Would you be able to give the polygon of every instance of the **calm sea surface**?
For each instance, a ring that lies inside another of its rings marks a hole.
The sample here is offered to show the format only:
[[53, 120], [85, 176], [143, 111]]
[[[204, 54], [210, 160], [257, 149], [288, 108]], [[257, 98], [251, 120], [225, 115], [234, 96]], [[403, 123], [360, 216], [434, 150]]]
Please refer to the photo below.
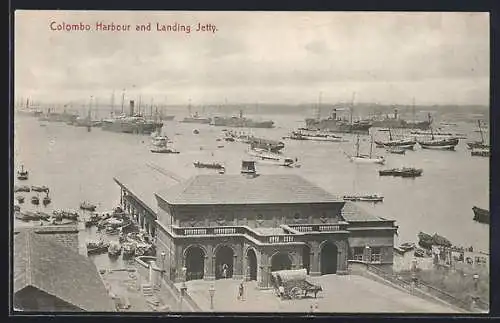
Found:
[[[387, 154], [383, 149], [373, 148], [376, 155], [386, 155], [387, 162], [386, 166], [370, 165], [359, 165], [349, 162], [344, 153], [353, 153], [355, 137], [346, 134], [347, 142], [337, 143], [285, 140], [284, 155], [299, 159], [302, 168], [287, 169], [274, 166], [258, 166], [259, 173], [289, 173], [298, 174], [336, 195], [351, 193], [376, 193], [385, 196], [384, 202], [377, 204], [361, 203], [360, 206], [379, 216], [395, 219], [400, 230], [395, 243], [417, 240], [416, 235], [421, 231], [443, 235], [457, 245], [472, 246], [481, 250], [489, 250], [489, 226], [472, 221], [474, 205], [489, 209], [489, 158], [470, 157], [470, 151], [466, 149], [465, 140], [461, 141], [455, 152], [422, 150], [420, 146], [404, 155]], [[49, 207], [35, 207], [29, 203], [29, 198], [33, 193], [26, 194], [27, 200], [23, 205], [24, 209], [45, 209], [49, 211], [55, 208], [78, 209], [80, 201], [87, 200], [98, 204], [98, 211], [108, 210], [118, 205], [120, 190], [111, 178], [116, 174], [148, 162], [156, 164], [175, 173], [180, 177], [187, 178], [200, 172], [191, 165], [195, 160], [224, 162], [227, 166], [227, 173], [238, 173], [247, 147], [243, 143], [217, 142], [215, 138], [220, 138], [222, 128], [195, 124], [184, 124], [173, 121], [166, 122], [162, 132], [174, 141], [174, 147], [182, 152], [177, 155], [149, 153], [150, 137], [109, 132], [94, 127], [90, 133], [86, 128], [75, 127], [59, 123], [42, 123], [35, 118], [19, 116], [15, 118], [14, 164], [16, 168], [22, 163], [29, 171], [30, 179], [23, 184], [49, 186], [52, 203]], [[250, 129], [256, 135], [271, 139], [279, 139], [293, 129], [303, 126], [304, 117], [299, 115], [271, 115], [259, 117], [275, 120], [277, 126], [273, 129]], [[422, 168], [424, 172], [422, 177], [414, 179], [379, 177], [377, 170], [403, 166]], [[478, 136], [473, 124], [458, 124], [454, 131], [469, 134], [469, 140], [476, 140]], [[121, 262], [110, 263], [106, 254], [95, 258], [98, 266], [119, 267]], [[370, 141], [367, 136], [361, 139], [361, 153], [369, 153]], [[95, 236], [95, 232], [87, 230], [82, 233], [80, 243], [83, 249], [87, 238]], [[375, 139], [386, 137], [388, 133], [373, 131]], [[195, 128], [201, 131], [199, 135], [192, 134]], [[225, 148], [217, 148], [218, 143], [223, 143]]]

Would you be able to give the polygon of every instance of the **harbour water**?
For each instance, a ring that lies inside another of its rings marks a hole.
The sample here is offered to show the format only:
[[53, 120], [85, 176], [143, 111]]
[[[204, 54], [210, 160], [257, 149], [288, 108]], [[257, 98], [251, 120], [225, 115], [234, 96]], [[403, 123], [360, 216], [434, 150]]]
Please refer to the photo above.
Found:
[[[355, 136], [345, 135], [347, 142], [340, 143], [284, 140], [285, 144], [284, 155], [298, 159], [302, 168], [282, 168], [274, 166], [258, 166], [258, 173], [291, 173], [300, 175], [330, 192], [339, 196], [352, 193], [376, 193], [384, 196], [384, 202], [376, 204], [362, 203], [361, 207], [379, 216], [395, 220], [399, 228], [395, 244], [417, 240], [416, 235], [421, 231], [432, 234], [437, 233], [448, 238], [454, 244], [489, 251], [489, 226], [472, 221], [472, 207], [477, 206], [489, 209], [489, 158], [471, 157], [463, 139], [454, 151], [423, 150], [417, 145], [415, 151], [409, 151], [404, 155], [389, 154], [383, 149], [373, 147], [374, 154], [386, 156], [387, 165], [357, 164], [351, 163], [345, 154], [353, 153]], [[28, 200], [34, 193], [23, 193], [27, 197], [23, 209], [78, 209], [80, 201], [87, 200], [98, 205], [97, 211], [109, 210], [118, 205], [120, 191], [113, 179], [114, 174], [151, 162], [186, 179], [198, 173], [212, 171], [195, 169], [192, 163], [197, 160], [223, 162], [226, 166], [226, 173], [239, 173], [241, 160], [248, 157], [244, 151], [248, 148], [244, 143], [219, 141], [223, 127], [216, 127], [200, 124], [185, 124], [174, 121], [166, 121], [162, 132], [169, 137], [180, 154], [150, 154], [150, 137], [109, 132], [94, 127], [90, 133], [83, 127], [75, 127], [60, 123], [42, 123], [35, 118], [15, 116], [14, 164], [16, 168], [22, 164], [30, 171], [27, 185], [45, 185], [49, 187], [52, 204], [48, 207], [31, 205]], [[266, 138], [280, 140], [292, 130], [304, 125], [304, 116], [292, 114], [288, 115], [269, 115], [265, 117], [276, 121], [276, 129], [251, 129], [252, 134]], [[415, 179], [386, 177], [379, 177], [377, 170], [403, 166], [423, 168], [423, 176]], [[469, 134], [469, 140], [476, 140], [479, 135], [475, 131], [474, 124], [459, 124], [457, 132]], [[120, 262], [110, 263], [106, 254], [95, 258], [99, 267], [120, 267]], [[366, 136], [361, 139], [360, 153], [368, 153], [370, 148], [370, 137]], [[80, 243], [84, 249], [85, 240], [94, 236], [95, 232], [86, 230], [81, 234]], [[375, 139], [386, 137], [388, 133], [373, 131]], [[192, 129], [199, 129], [199, 135], [194, 134]]]

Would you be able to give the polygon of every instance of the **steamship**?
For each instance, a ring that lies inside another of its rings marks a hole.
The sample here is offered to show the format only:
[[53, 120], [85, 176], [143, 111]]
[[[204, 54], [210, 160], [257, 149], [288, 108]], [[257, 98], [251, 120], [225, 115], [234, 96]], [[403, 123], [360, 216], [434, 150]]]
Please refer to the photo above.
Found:
[[336, 133], [355, 133], [368, 134], [369, 130], [372, 126], [371, 122], [363, 121], [364, 120], [356, 121], [351, 121], [337, 117], [337, 109], [333, 109], [332, 114], [330, 117], [322, 119], [318, 118], [307, 118], [305, 121], [307, 130], [315, 130], [326, 131]]
[[122, 133], [145, 134], [151, 134], [159, 129], [163, 127], [162, 121], [148, 120], [141, 115], [134, 113], [134, 100], [130, 100], [130, 106], [129, 115], [125, 115], [119, 116], [115, 118], [102, 120], [101, 128], [106, 131], [118, 132]]

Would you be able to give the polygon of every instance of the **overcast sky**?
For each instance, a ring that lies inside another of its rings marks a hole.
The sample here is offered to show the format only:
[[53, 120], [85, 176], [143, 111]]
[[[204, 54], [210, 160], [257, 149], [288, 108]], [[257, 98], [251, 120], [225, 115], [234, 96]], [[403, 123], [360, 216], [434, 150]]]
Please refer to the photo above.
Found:
[[[86, 99], [91, 95], [109, 101], [114, 90], [118, 101], [123, 87], [130, 98], [140, 93], [144, 99], [171, 104], [185, 104], [190, 98], [193, 104], [232, 102], [253, 103], [297, 103], [316, 102], [321, 91], [323, 102], [350, 101], [354, 91], [358, 102], [375, 102], [391, 104], [409, 104], [414, 96], [417, 104], [489, 104], [489, 17], [487, 13], [399, 13], [285, 12], [275, 13], [253, 12], [97, 12], [17, 11], [15, 17], [15, 80], [16, 98], [29, 96], [33, 99], [66, 102]], [[53, 21], [60, 23], [88, 23], [94, 30], [96, 22], [128, 24], [134, 29], [136, 23], [168, 24], [178, 23], [192, 25], [210, 23], [217, 26], [217, 33], [177, 32], [76, 32], [51, 31], [49, 25]]]

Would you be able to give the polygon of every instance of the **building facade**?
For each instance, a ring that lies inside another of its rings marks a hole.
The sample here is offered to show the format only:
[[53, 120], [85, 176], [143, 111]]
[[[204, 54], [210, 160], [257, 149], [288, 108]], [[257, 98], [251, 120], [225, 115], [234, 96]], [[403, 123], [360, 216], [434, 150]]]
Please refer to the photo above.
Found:
[[392, 266], [393, 242], [396, 229], [393, 221], [379, 218], [362, 212], [351, 203], [347, 203], [296, 175], [268, 175], [246, 174], [236, 175], [218, 174], [214, 175], [199, 175], [155, 194], [157, 205], [155, 228], [157, 255], [161, 266], [173, 281], [200, 279], [208, 280], [226, 278], [256, 280], [261, 287], [269, 286], [270, 273], [277, 270], [306, 268], [310, 275], [337, 274], [348, 274], [348, 259], [359, 259], [382, 265]]

